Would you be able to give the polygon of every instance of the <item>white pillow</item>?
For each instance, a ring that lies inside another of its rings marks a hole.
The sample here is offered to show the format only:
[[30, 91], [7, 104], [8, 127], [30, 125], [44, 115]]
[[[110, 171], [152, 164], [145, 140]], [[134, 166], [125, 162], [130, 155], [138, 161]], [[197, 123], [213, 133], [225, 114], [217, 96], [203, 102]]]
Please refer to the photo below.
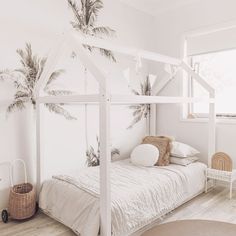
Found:
[[170, 163], [180, 165], [186, 166], [197, 161], [198, 161], [198, 157], [189, 157], [185, 158], [171, 157], [170, 159]]
[[196, 155], [200, 153], [199, 151], [188, 145], [180, 142], [173, 141], [171, 147], [171, 156], [180, 157], [180, 158], [191, 157]]
[[133, 150], [131, 154], [131, 162], [136, 165], [146, 166], [146, 167], [150, 166], [154, 166], [157, 162], [159, 158], [159, 151], [157, 147], [153, 145], [149, 144], [143, 144], [136, 146]]

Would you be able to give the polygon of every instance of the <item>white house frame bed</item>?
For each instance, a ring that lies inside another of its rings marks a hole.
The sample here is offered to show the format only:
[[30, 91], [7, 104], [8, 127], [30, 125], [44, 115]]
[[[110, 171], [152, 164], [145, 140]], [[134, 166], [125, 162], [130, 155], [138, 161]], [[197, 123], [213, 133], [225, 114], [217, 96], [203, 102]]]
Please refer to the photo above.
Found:
[[[77, 32], [70, 31], [61, 38], [54, 49], [51, 52], [46, 63], [45, 68], [40, 78], [36, 87], [37, 129], [37, 178], [38, 190], [42, 181], [40, 146], [41, 141], [40, 136], [40, 104], [51, 103], [63, 103], [72, 104], [76, 103], [80, 104], [99, 103], [99, 111], [100, 143], [101, 147], [100, 152], [101, 157], [100, 166], [100, 230], [102, 236], [111, 236], [111, 200], [110, 177], [111, 154], [110, 149], [110, 106], [113, 104], [151, 104], [151, 118], [150, 122], [151, 126], [150, 132], [152, 136], [156, 134], [156, 117], [155, 104], [163, 103], [168, 104], [204, 102], [209, 103], [209, 117], [208, 164], [210, 164], [210, 158], [215, 150], [215, 121], [216, 117], [215, 112], [215, 93], [213, 88], [187, 65], [184, 61], [174, 58], [148, 51], [125, 47], [96, 38], [81, 35]], [[90, 57], [84, 48], [83, 44], [105, 49], [144, 59], [171, 65], [181, 68], [190, 75], [209, 92], [209, 98], [170, 97], [158, 96], [154, 96], [170, 81], [171, 76], [162, 80], [160, 84], [155, 83], [153, 87], [152, 96], [120, 95], [111, 95], [108, 85], [109, 78], [105, 75], [89, 57]], [[58, 61], [60, 56], [61, 48], [64, 43], [71, 45], [82, 63], [91, 73], [95, 77], [99, 84], [99, 94], [78, 95], [56, 96], [40, 96], [40, 89], [44, 87], [47, 81], [48, 76]]]

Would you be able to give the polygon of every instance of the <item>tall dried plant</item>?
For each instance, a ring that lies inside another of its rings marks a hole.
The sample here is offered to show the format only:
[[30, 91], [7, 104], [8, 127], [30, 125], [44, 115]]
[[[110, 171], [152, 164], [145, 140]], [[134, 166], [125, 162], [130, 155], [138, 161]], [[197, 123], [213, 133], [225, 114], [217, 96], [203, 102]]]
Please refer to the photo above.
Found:
[[[140, 104], [136, 105], [132, 105], [128, 107], [132, 110], [133, 110], [132, 115], [133, 115], [133, 119], [131, 123], [127, 129], [129, 129], [133, 128], [135, 124], [136, 124], [143, 119], [147, 119], [150, 113], [150, 104]], [[132, 92], [136, 95], [150, 96], [151, 94], [151, 85], [150, 80], [148, 75], [143, 83], [140, 83], [140, 92], [137, 92], [139, 91], [133, 89]]]
[[[86, 151], [87, 163], [88, 167], [95, 166], [101, 165], [100, 164], [100, 142], [97, 136], [97, 150], [94, 149], [94, 147], [90, 146], [88, 150]], [[120, 155], [120, 151], [116, 148], [112, 148], [111, 153], [111, 158], [112, 158], [116, 155]]]
[[[17, 110], [22, 110], [26, 108], [26, 103], [31, 103], [35, 109], [36, 104], [36, 100], [35, 87], [44, 69], [47, 58], [43, 57], [39, 57], [37, 54], [33, 54], [32, 48], [30, 43], [26, 43], [25, 50], [17, 49], [17, 53], [20, 58], [21, 67], [17, 69], [13, 70], [7, 70], [0, 71], [0, 80], [5, 81], [12, 81], [16, 90], [13, 101], [7, 108], [7, 112], [10, 113]], [[51, 73], [48, 79], [46, 86], [44, 90], [47, 94], [52, 96], [63, 95], [67, 95], [73, 92], [66, 90], [58, 90], [50, 89], [50, 85], [55, 81], [56, 81], [61, 74], [64, 73], [64, 70], [56, 70]], [[64, 104], [55, 104], [49, 103], [45, 105], [50, 112], [64, 116], [66, 119], [71, 120], [76, 119], [65, 109], [63, 107]]]
[[[102, 1], [100, 0], [83, 0], [77, 1], [67, 0], [69, 5], [72, 10], [74, 17], [74, 21], [71, 22], [72, 27], [83, 34], [93, 36], [100, 38], [107, 37], [111, 37], [115, 35], [115, 30], [114, 30], [107, 26], [97, 26], [97, 24], [98, 16], [101, 10], [104, 6]], [[106, 57], [114, 62], [116, 62], [115, 56], [112, 52], [112, 51], [101, 48], [97, 48], [86, 45], [83, 45], [91, 52], [95, 51], [93, 50], [97, 50], [101, 53], [100, 54]]]

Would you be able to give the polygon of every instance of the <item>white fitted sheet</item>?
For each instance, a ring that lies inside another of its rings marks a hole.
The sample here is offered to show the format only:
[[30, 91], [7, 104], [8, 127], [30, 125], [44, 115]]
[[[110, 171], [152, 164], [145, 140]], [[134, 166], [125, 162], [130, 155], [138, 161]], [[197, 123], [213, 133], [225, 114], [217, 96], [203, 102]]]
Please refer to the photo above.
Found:
[[[40, 207], [45, 213], [61, 222], [69, 227], [79, 235], [84, 236], [94, 236], [98, 234], [99, 228], [99, 199], [93, 192], [87, 191], [83, 188], [80, 188], [74, 184], [58, 179], [53, 178], [53, 179], [47, 181], [43, 184], [40, 196]], [[160, 172], [167, 173], [168, 178], [179, 178], [175, 173], [179, 173], [186, 178], [181, 178], [183, 191], [179, 186], [179, 191], [183, 192], [183, 196], [175, 202], [176, 206], [195, 196], [204, 190], [206, 165], [198, 162], [186, 166], [174, 165], [172, 164], [167, 167], [160, 167], [149, 169], [144, 169], [150, 172], [150, 182], [152, 181], [154, 173], [160, 169]], [[120, 224], [123, 227], [127, 226], [126, 229], [131, 231], [124, 234], [124, 231], [119, 234], [118, 229], [113, 235], [128, 235], [138, 230], [145, 225], [141, 224], [133, 224], [132, 219], [137, 221], [138, 217], [131, 216], [124, 226], [124, 222], [116, 222], [122, 220], [121, 218], [112, 223], [118, 228]], [[146, 223], [150, 223], [155, 220], [164, 213], [158, 210], [155, 217], [150, 218], [149, 222], [143, 222]], [[131, 172], [135, 170], [135, 174], [139, 173], [143, 167], [132, 167]], [[127, 160], [122, 163], [123, 167], [129, 167], [130, 163]], [[175, 193], [172, 189], [168, 194], [175, 194], [178, 190], [177, 188]], [[70, 176], [76, 179], [76, 174], [71, 174]], [[144, 210], [148, 212], [148, 209]], [[150, 185], [151, 186], [148, 188], [154, 187]]]

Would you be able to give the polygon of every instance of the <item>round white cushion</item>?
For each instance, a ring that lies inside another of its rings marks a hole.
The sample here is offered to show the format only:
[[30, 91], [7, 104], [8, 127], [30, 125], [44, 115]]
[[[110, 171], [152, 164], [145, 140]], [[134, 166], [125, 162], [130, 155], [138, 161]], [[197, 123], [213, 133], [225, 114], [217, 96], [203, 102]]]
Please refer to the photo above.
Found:
[[131, 154], [131, 162], [136, 165], [146, 166], [146, 167], [150, 166], [154, 166], [157, 162], [159, 158], [159, 151], [157, 147], [153, 145], [149, 144], [143, 144], [136, 146], [133, 150]]

